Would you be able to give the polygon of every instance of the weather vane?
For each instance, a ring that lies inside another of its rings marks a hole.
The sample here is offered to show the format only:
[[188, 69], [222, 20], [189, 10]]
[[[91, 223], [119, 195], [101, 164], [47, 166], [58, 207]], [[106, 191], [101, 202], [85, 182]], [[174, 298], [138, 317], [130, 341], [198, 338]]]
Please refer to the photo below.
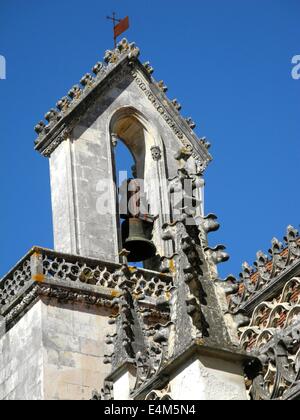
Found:
[[114, 11], [112, 14], [112, 18], [111, 16], [107, 16], [107, 19], [111, 20], [113, 23], [114, 41], [114, 45], [115, 49], [117, 45], [117, 37], [119, 36], [128, 29], [129, 29], [129, 18], [128, 16], [123, 19], [120, 19], [116, 18], [116, 14]]

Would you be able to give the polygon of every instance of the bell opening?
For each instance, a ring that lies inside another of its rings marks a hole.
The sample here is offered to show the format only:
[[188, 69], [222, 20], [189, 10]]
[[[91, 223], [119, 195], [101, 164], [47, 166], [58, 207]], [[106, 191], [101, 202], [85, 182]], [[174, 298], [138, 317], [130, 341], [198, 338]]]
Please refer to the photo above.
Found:
[[[128, 188], [128, 182], [135, 180], [144, 180], [144, 175], [146, 150], [145, 143], [145, 129], [138, 119], [130, 115], [122, 115], [114, 121], [111, 127], [111, 133], [113, 133], [115, 178], [119, 193], [117, 210], [120, 233], [119, 240], [119, 250], [126, 248], [130, 253], [126, 260], [137, 267], [143, 267], [151, 265], [157, 251], [152, 239], [153, 223], [150, 216], [148, 221], [148, 216], [150, 212], [147, 208], [147, 203], [143, 197], [139, 200], [131, 199], [132, 196], [137, 196], [136, 192]], [[141, 214], [146, 214], [146, 220], [139, 218]], [[143, 211], [138, 211], [140, 206]]]

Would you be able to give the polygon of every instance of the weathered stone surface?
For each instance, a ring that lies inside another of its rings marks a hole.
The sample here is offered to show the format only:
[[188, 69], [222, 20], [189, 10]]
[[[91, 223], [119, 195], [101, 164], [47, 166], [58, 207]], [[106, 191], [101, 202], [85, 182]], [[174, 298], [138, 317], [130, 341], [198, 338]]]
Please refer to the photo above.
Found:
[[180, 371], [176, 373], [170, 382], [170, 394], [173, 400], [248, 400], [244, 383], [244, 377], [242, 365], [216, 358], [202, 357], [195, 360], [190, 360], [182, 367]]
[[0, 340], [0, 400], [7, 399], [20, 399], [35, 400], [44, 398], [43, 381], [43, 356], [42, 333], [42, 303], [38, 302], [20, 321], [17, 325], [4, 335]]
[[108, 312], [103, 308], [90, 308], [86, 306], [62, 304], [58, 305], [54, 300], [52, 301], [38, 301], [29, 311], [0, 341], [0, 399], [24, 399], [28, 400], [37, 399], [54, 400], [75, 399], [91, 399], [93, 390], [101, 387], [103, 379], [109, 372], [107, 366], [103, 364], [105, 349], [104, 345], [105, 337], [112, 330], [107, 322]]

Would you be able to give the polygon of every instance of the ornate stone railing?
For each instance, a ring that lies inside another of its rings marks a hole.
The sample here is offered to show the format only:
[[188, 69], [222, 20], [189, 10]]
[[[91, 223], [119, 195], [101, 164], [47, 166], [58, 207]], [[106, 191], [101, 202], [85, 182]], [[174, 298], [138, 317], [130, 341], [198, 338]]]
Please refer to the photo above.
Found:
[[[58, 253], [47, 249], [34, 247], [0, 282], [0, 315], [4, 316], [16, 306], [20, 304], [20, 300], [30, 293], [38, 285], [39, 293], [46, 294], [51, 297], [58, 297], [66, 299], [71, 296], [79, 296], [89, 303], [95, 303], [96, 298], [100, 303], [105, 299], [110, 302], [120, 293], [118, 283], [123, 275], [121, 264], [111, 263], [83, 257]], [[167, 296], [173, 284], [172, 276], [165, 274], [128, 266], [126, 274], [135, 284], [135, 293], [138, 299], [155, 303], [156, 299]], [[59, 287], [66, 292], [58, 294], [53, 291]]]
[[229, 309], [233, 313], [243, 312], [250, 316], [256, 306], [262, 302], [271, 299], [278, 294], [286, 282], [292, 277], [300, 274], [300, 239], [298, 231], [291, 226], [287, 227], [287, 233], [284, 239], [285, 245], [275, 238], [272, 241], [272, 246], [269, 252], [270, 258], [261, 251], [257, 252], [257, 258], [254, 264], [255, 268], [251, 267], [248, 263], [243, 263], [243, 270], [240, 276], [240, 281], [232, 280], [228, 280]]

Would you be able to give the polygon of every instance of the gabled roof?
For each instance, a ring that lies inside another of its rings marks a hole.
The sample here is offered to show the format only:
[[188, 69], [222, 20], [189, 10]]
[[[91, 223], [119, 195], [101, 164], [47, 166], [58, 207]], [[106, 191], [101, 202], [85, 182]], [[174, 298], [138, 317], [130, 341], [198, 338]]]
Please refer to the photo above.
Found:
[[[98, 61], [92, 70], [94, 76], [88, 73], [80, 81], [80, 85], [74, 85], [67, 95], [57, 102], [56, 107], [50, 110], [45, 116], [47, 123], [40, 121], [35, 127], [38, 137], [35, 143], [35, 149], [45, 156], [49, 157], [55, 148], [67, 137], [86, 110], [96, 99], [100, 97], [103, 90], [109, 88], [109, 82], [115, 77], [122, 77], [122, 70], [127, 68], [135, 79], [138, 85], [157, 109], [178, 138], [182, 141], [183, 145], [192, 151], [194, 158], [200, 162], [200, 166], [204, 169], [212, 158], [208, 151], [210, 145], [205, 138], [199, 139], [193, 130], [196, 126], [191, 118], [184, 118], [180, 113], [181, 107], [176, 99], [171, 101], [166, 95], [167, 89], [163, 81], [158, 82], [151, 76], [154, 70], [148, 62], [142, 64], [138, 59], [140, 51], [135, 44], [123, 39], [118, 45], [116, 49], [106, 51], [103, 63]], [[149, 83], [149, 88], [138, 82], [138, 75], [134, 75], [134, 70], [140, 71]]]

